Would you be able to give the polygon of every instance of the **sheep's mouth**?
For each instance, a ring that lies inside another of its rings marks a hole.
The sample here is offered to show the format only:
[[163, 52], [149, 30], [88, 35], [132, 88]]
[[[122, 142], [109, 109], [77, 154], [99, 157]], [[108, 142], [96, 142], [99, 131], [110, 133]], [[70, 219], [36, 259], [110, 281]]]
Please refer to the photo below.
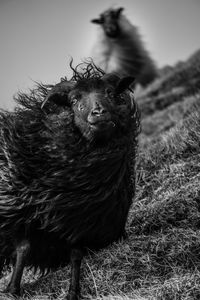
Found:
[[108, 142], [114, 135], [115, 130], [116, 132], [116, 126], [114, 122], [110, 120], [108, 121], [102, 120], [100, 121], [101, 120], [94, 122], [88, 122], [89, 128], [89, 134], [88, 136], [90, 141], [94, 143], [95, 143], [96, 146], [101, 147], [108, 143]]
[[112, 130], [115, 126], [115, 123], [111, 120], [100, 120], [96, 121], [92, 121], [88, 122], [91, 129], [95, 130], [95, 131], [99, 130], [97, 131], [104, 131], [110, 129], [108, 128], [112, 128]]

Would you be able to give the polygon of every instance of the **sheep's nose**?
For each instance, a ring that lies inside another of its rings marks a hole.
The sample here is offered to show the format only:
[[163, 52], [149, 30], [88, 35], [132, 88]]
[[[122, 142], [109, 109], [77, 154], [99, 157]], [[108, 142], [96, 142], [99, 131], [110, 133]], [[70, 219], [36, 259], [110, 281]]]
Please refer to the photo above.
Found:
[[93, 109], [91, 113], [96, 116], [105, 114], [107, 111], [104, 107], [99, 104], [96, 104], [96, 105]]

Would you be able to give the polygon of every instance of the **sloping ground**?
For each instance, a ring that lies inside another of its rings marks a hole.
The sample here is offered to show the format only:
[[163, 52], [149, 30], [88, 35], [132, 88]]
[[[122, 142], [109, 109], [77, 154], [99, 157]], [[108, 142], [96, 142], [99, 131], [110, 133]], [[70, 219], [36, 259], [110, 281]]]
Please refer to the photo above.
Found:
[[[91, 253], [84, 261], [82, 271], [82, 294], [84, 299], [125, 300], [188, 300], [200, 299], [200, 146], [200, 51], [184, 63], [180, 63], [166, 73], [162, 74], [160, 78], [140, 94], [137, 100], [142, 112], [142, 129], [138, 159], [137, 196], [132, 206], [127, 226], [128, 239], [115, 244], [97, 253]], [[25, 291], [22, 299], [40, 300], [55, 299], [64, 299], [65, 292], [69, 285], [69, 275], [70, 269], [67, 267], [39, 280], [27, 271], [23, 286]], [[8, 279], [4, 278], [1, 282], [2, 287]]]
[[180, 101], [184, 98], [190, 95], [194, 95], [199, 90], [200, 86], [200, 78], [199, 74], [200, 70], [200, 50], [193, 55], [185, 62], [179, 62], [175, 67], [170, 69], [167, 73], [161, 76], [156, 80], [145, 90], [139, 95], [138, 100], [140, 103], [141, 110], [143, 115], [148, 115], [160, 110], [164, 109], [170, 105]]

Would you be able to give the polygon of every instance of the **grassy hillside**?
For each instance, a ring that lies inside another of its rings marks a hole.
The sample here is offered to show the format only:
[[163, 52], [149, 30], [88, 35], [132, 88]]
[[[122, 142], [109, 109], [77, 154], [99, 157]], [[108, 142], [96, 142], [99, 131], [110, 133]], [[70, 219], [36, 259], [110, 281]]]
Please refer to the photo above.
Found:
[[[145, 90], [141, 91], [137, 98], [142, 114], [142, 129], [138, 159], [137, 195], [130, 212], [127, 227], [128, 239], [115, 244], [97, 253], [93, 253], [83, 260], [81, 287], [84, 299], [125, 300], [189, 300], [200, 299], [200, 151], [200, 50], [186, 61], [161, 71], [160, 77], [150, 86]], [[69, 266], [40, 279], [27, 270], [23, 285], [24, 291], [22, 299], [40, 300], [55, 299], [62, 300], [69, 285]], [[9, 275], [1, 279], [1, 288], [8, 282]], [[0, 299], [4, 299], [2, 294]]]

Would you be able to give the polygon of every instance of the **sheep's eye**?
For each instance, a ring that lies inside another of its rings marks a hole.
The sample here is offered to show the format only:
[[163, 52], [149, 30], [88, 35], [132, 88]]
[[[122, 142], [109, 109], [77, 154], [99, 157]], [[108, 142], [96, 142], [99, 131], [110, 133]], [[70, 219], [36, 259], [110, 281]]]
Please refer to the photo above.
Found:
[[84, 105], [80, 103], [78, 105], [78, 109], [79, 111], [83, 111], [84, 109]]
[[80, 98], [80, 96], [79, 95], [75, 95], [71, 97], [71, 103], [74, 105], [76, 105]]
[[112, 99], [113, 99], [115, 95], [114, 94], [113, 90], [109, 89], [106, 89], [106, 93], [109, 98]]
[[124, 94], [120, 94], [117, 96], [117, 100], [118, 104], [126, 104], [126, 98]]
[[78, 99], [76, 98], [72, 98], [72, 104], [75, 105], [78, 101]]

